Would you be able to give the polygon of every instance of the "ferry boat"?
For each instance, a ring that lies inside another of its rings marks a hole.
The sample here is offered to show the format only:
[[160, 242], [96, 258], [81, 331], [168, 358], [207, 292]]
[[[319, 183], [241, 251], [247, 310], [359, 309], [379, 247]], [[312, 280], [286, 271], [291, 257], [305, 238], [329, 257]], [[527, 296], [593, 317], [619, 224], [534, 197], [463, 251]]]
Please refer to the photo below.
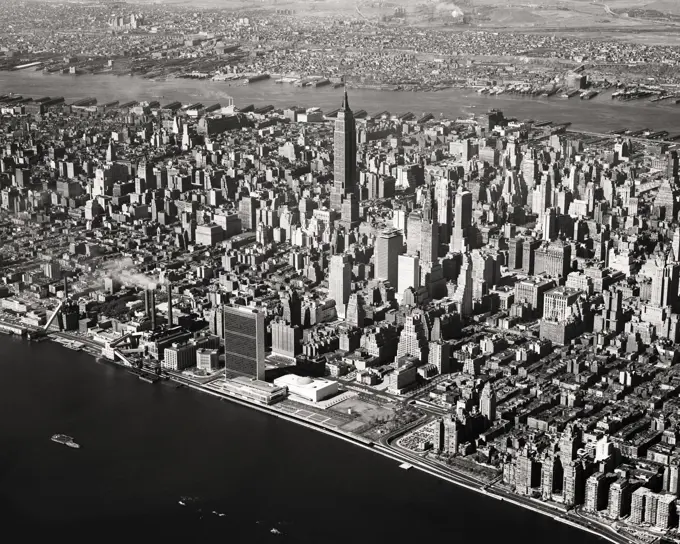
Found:
[[51, 441], [65, 445], [72, 448], [80, 448], [80, 445], [75, 442], [73, 438], [67, 435], [61, 434], [56, 434], [51, 437]]

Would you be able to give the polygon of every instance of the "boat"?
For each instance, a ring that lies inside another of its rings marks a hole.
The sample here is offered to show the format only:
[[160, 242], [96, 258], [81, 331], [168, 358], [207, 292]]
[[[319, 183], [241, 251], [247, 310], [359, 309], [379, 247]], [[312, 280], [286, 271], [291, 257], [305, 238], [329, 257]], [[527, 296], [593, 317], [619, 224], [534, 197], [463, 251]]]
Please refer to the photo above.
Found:
[[67, 435], [61, 434], [56, 434], [51, 437], [52, 441], [68, 446], [72, 448], [80, 448], [80, 445], [75, 442], [73, 438]]
[[399, 468], [406, 470], [408, 470], [412, 468], [412, 465], [408, 463], [403, 463], [399, 465]]
[[180, 500], [179, 499], [178, 504], [182, 506], [186, 506], [186, 503], [184, 501]]
[[272, 528], [270, 532], [273, 534], [277, 534], [278, 535], [283, 534], [278, 529], [274, 528]]

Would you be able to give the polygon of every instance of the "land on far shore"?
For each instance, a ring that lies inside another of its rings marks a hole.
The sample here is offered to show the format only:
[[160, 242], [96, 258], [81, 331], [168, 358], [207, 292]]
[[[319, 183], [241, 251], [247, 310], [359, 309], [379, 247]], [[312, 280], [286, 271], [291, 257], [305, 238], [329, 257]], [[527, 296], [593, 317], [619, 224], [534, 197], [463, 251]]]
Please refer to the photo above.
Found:
[[369, 21], [398, 24], [427, 28], [458, 30], [480, 29], [497, 31], [548, 32], [572, 33], [581, 36], [598, 36], [651, 45], [669, 45], [680, 44], [680, 3], [675, 0], [653, 0], [649, 2], [638, 0], [543, 0], [529, 3], [518, 0], [263, 0], [256, 4], [243, 0], [138, 0], [138, 4], [158, 4], [185, 5], [189, 7], [256, 12], [287, 11], [307, 17], [340, 17], [348, 19], [362, 18]]

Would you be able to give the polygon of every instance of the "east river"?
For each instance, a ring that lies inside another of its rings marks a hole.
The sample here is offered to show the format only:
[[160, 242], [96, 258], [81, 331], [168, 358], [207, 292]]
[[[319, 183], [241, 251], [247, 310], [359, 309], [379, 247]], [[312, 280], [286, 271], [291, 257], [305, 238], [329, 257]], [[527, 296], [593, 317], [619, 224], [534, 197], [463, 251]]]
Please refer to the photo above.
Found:
[[[545, 517], [471, 492], [419, 472], [399, 469], [398, 463], [320, 433], [238, 405], [167, 384], [148, 384], [119, 368], [48, 342], [34, 344], [2, 336], [0, 340], [0, 511], [3, 534], [20, 535], [26, 541], [58, 536], [71, 542], [104, 541], [126, 537], [131, 541], [177, 542], [189, 537], [234, 543], [284, 542], [299, 543], [346, 543], [471, 542], [489, 544], [511, 541], [593, 544], [600, 539]], [[70, 434], [83, 447], [75, 450], [49, 440], [54, 433]], [[197, 498], [184, 507], [177, 503], [184, 495]]]
[[[673, 135], [680, 133], [680, 106], [668, 101], [651, 103], [647, 100], [621, 102], [611, 99], [611, 90], [591, 100], [551, 98], [530, 98], [506, 95], [496, 96], [481, 95], [472, 90], [451, 89], [435, 92], [398, 92], [351, 89], [349, 102], [354, 110], [363, 109], [372, 114], [387, 110], [391, 113], [403, 113], [410, 111], [419, 116], [426, 112], [451, 118], [482, 113], [491, 108], [502, 109], [507, 117], [559, 122], [572, 122], [573, 128], [586, 131], [599, 132], [622, 129], [639, 129], [666, 130]], [[296, 87], [290, 84], [276, 84], [273, 79], [245, 86], [235, 83], [180, 79], [156, 81], [135, 77], [104, 74], [75, 76], [54, 74], [48, 75], [35, 71], [16, 71], [12, 72], [0, 72], [0, 94], [12, 92], [36, 98], [47, 96], [63, 96], [67, 101], [94, 96], [101, 103], [116, 100], [123, 102], [134, 100], [158, 100], [163, 104], [176, 100], [186, 103], [201, 102], [208, 105], [218, 102], [225, 104], [228, 97], [233, 97], [237, 107], [247, 105], [285, 107], [296, 105], [308, 107], [316, 106], [327, 112], [341, 105], [341, 90], [329, 86], [320, 88]]]

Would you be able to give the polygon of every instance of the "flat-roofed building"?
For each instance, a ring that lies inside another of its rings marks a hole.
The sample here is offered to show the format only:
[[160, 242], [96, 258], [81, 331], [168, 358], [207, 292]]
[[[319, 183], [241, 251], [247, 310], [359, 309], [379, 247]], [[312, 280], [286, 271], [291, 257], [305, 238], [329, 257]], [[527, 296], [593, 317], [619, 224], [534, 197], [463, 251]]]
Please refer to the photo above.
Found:
[[226, 391], [230, 394], [245, 400], [262, 404], [270, 405], [286, 398], [287, 394], [287, 388], [283, 387], [257, 379], [242, 376], [226, 380], [223, 386]]
[[309, 401], [318, 402], [337, 394], [339, 391], [339, 386], [337, 382], [321, 378], [314, 378], [289, 374], [275, 379], [273, 384], [283, 387], [287, 387], [289, 394], [297, 396]]

